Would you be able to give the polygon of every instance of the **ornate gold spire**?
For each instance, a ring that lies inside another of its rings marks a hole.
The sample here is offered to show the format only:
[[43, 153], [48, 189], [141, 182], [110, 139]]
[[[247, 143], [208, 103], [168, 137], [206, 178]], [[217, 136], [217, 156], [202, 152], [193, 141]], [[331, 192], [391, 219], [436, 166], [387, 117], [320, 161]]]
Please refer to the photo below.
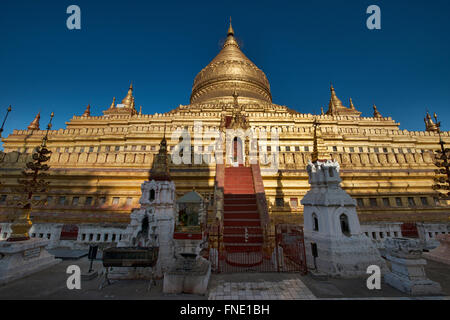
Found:
[[142, 115], [142, 106], [140, 106], [139, 113], [139, 115]]
[[165, 123], [164, 128], [164, 134], [162, 139], [160, 143], [160, 148], [158, 153], [155, 157], [153, 163], [150, 173], [149, 180], [166, 181], [170, 181], [171, 179], [169, 171], [169, 163], [167, 151], [167, 142], [165, 137], [166, 125]]
[[85, 111], [84, 112], [82, 116], [83, 117], [89, 117], [90, 115], [90, 104], [88, 104]]
[[[428, 111], [427, 110], [427, 114], [424, 120], [426, 128], [426, 131], [433, 132], [439, 132], [440, 121], [439, 123], [435, 123], [432, 119]], [[437, 119], [437, 116], [435, 112], [434, 117], [435, 115], [435, 119]]]
[[349, 99], [350, 109], [356, 110], [356, 109], [353, 103], [352, 98]]
[[38, 113], [33, 121], [32, 121], [28, 127], [28, 130], [40, 130], [39, 122], [40, 118], [40, 112], [38, 112]]
[[134, 104], [133, 89], [132, 83], [131, 83], [127, 94], [125, 98], [122, 101], [122, 103], [125, 107], [130, 108], [134, 108]]
[[229, 27], [228, 31], [227, 36], [234, 36], [234, 31], [232, 27], [232, 20], [230, 15], [230, 20]]
[[327, 113], [325, 114], [330, 115], [349, 115], [358, 116], [362, 113], [358, 111], [357, 111], [354, 106], [352, 101], [350, 98], [350, 108], [345, 107], [342, 102], [337, 96], [334, 88], [332, 84], [330, 86], [331, 95], [329, 103], [329, 107]]
[[113, 100], [111, 106], [110, 104], [110, 109], [116, 108], [115, 107], [115, 97], [113, 97]]
[[374, 103], [373, 107], [374, 111], [374, 115], [372, 115], [376, 118], [382, 118], [382, 115], [381, 114], [377, 109], [376, 105]]
[[120, 104], [115, 105], [115, 97], [113, 98], [113, 102], [110, 107], [110, 108], [102, 112], [106, 115], [120, 114], [127, 115], [135, 115], [138, 113], [135, 108], [135, 100], [133, 96], [133, 87], [132, 83], [131, 83], [129, 88], [127, 94]]
[[[320, 124], [317, 120], [316, 118], [313, 123], [314, 130], [313, 143], [312, 162], [323, 161], [329, 160], [331, 159], [330, 155], [326, 152], [326, 148], [323, 144], [323, 140], [317, 133], [317, 128], [318, 128]], [[321, 132], [320, 127], [319, 129]]]
[[190, 100], [191, 104], [198, 103], [233, 103], [232, 94], [235, 89], [239, 92], [241, 103], [254, 103], [267, 102], [271, 104], [272, 100], [269, 83], [263, 71], [262, 71], [246, 57], [239, 47], [238, 43], [234, 37], [235, 33], [230, 20], [230, 25], [227, 32], [227, 37], [222, 49], [216, 57], [203, 69], [195, 77]]

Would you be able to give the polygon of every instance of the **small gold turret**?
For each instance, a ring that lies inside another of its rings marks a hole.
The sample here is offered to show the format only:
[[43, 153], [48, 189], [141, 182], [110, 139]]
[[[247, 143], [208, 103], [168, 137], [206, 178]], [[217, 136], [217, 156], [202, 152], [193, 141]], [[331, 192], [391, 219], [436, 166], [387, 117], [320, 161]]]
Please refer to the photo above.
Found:
[[132, 83], [131, 83], [127, 94], [125, 98], [122, 100], [122, 104], [127, 108], [134, 108], [134, 104], [133, 89]]
[[28, 127], [28, 130], [40, 130], [39, 122], [40, 118], [40, 112], [38, 112], [38, 113], [33, 121], [32, 121]]
[[337, 115], [338, 113], [338, 109], [343, 107], [342, 101], [337, 97], [335, 90], [332, 84], [330, 86], [331, 95], [329, 103], [329, 108], [327, 112], [327, 114], [332, 115]]
[[[439, 126], [440, 126], [440, 122], [436, 123], [433, 121], [430, 115], [427, 110], [427, 114], [424, 120], [426, 128], [426, 131], [433, 132], [438, 132], [440, 131]], [[437, 119], [437, 115], [435, 113], [435, 119]]]
[[330, 86], [331, 96], [330, 98], [328, 111], [325, 113], [328, 115], [341, 115], [360, 116], [361, 112], [357, 111], [355, 107], [351, 98], [350, 99], [350, 106], [349, 108], [343, 105], [342, 101], [337, 97], [335, 90], [332, 84]]
[[382, 118], [382, 117], [381, 113], [377, 110], [377, 108], [375, 104], [373, 106], [374, 112], [373, 116], [375, 117], [373, 118]]
[[89, 117], [90, 115], [90, 104], [88, 104], [85, 111], [84, 112], [82, 116], [83, 117]]
[[350, 109], [356, 110], [356, 109], [353, 103], [352, 98], [349, 99]]
[[110, 104], [110, 109], [116, 108], [115, 107], [115, 97], [113, 97], [113, 100], [111, 106]]

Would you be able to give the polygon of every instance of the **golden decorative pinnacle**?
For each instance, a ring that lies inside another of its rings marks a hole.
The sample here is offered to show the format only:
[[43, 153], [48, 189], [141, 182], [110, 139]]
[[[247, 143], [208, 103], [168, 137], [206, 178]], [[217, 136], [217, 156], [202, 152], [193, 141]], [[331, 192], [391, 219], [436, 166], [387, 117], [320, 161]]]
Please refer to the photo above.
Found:
[[381, 113], [377, 110], [377, 108], [375, 104], [373, 105], [374, 113], [374, 117], [377, 118], [382, 118], [382, 117]]
[[40, 112], [38, 112], [38, 113], [33, 121], [32, 121], [28, 127], [28, 130], [40, 130], [39, 122], [40, 118]]
[[132, 94], [133, 94], [133, 87], [132, 83], [131, 83], [128, 91], [126, 97], [122, 100], [122, 104], [126, 105], [125, 106], [125, 107], [130, 108], [134, 107], [134, 98]]
[[46, 148], [46, 144], [48, 133], [51, 127], [51, 122], [54, 115], [52, 111], [46, 133], [39, 148], [38, 146], [32, 156], [33, 161], [27, 162], [26, 165], [26, 169], [22, 173], [25, 179], [18, 179], [18, 181], [21, 186], [19, 190], [25, 197], [24, 201], [19, 201], [19, 205], [21, 205], [22, 209], [11, 225], [11, 233], [7, 240], [9, 242], [25, 241], [30, 239], [29, 234], [28, 233], [32, 226], [31, 216], [32, 206], [32, 197], [34, 193], [39, 192], [39, 193], [46, 192], [48, 188], [49, 182], [43, 179], [48, 175], [44, 172], [49, 170], [49, 167], [46, 163], [50, 158], [52, 152]]
[[350, 107], [350, 108], [355, 110], [356, 109], [353, 103], [352, 98], [349, 99]]
[[434, 113], [434, 117], [436, 122], [437, 123], [433, 122], [432, 118], [427, 110], [426, 118], [424, 118], [424, 120], [426, 127], [426, 131], [435, 132], [440, 132], [440, 122], [437, 121], [437, 115], [438, 114]]
[[115, 97], [113, 97], [113, 101], [110, 107], [110, 109], [115, 108]]
[[90, 115], [90, 104], [88, 104], [85, 111], [84, 112], [82, 116], [83, 117], [89, 117]]
[[234, 36], [234, 31], [232, 27], [232, 19], [230, 15], [230, 19], [229, 28], [227, 34], [227, 36]]

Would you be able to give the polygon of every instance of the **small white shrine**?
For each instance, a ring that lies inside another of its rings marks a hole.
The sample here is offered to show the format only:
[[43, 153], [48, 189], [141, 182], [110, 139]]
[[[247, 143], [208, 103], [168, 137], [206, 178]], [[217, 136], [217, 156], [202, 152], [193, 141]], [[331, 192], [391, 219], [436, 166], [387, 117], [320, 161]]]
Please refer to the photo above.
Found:
[[313, 160], [308, 163], [307, 168], [311, 188], [304, 197], [301, 202], [304, 207], [304, 228], [306, 255], [308, 269], [316, 272], [339, 277], [355, 277], [366, 275], [367, 267], [371, 265], [378, 265], [383, 272], [387, 270], [386, 263], [381, 257], [377, 249], [369, 238], [362, 233], [356, 209], [356, 201], [347, 194], [340, 186], [341, 180], [339, 172], [340, 168], [339, 163], [328, 159], [324, 152], [319, 155], [317, 139], [317, 126], [315, 126]]
[[175, 183], [171, 180], [168, 167], [167, 144], [165, 137], [161, 140], [159, 153], [156, 156], [150, 174], [149, 181], [146, 181], [141, 185], [142, 195], [139, 202], [141, 207], [133, 210], [130, 216], [131, 220], [117, 247], [158, 247], [159, 251], [158, 258], [155, 270], [158, 277], [162, 277], [164, 273], [174, 264], [174, 243], [173, 239], [176, 209], [175, 190]]

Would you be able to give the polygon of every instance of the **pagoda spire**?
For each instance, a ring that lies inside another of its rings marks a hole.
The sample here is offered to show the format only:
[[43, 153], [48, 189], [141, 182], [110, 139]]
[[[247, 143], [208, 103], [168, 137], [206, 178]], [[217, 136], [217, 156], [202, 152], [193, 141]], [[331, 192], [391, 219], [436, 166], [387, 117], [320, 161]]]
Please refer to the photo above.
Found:
[[165, 132], [166, 124], [165, 124], [163, 137], [160, 143], [159, 153], [155, 156], [152, 167], [150, 171], [149, 180], [166, 181], [170, 181], [171, 179], [169, 171], [169, 163], [166, 137], [165, 136]]
[[28, 130], [40, 130], [39, 122], [40, 118], [40, 112], [38, 112], [38, 113], [33, 121], [32, 121], [28, 127]]
[[230, 15], [229, 29], [228, 27], [227, 37], [228, 36], [234, 36], [234, 31], [232, 25], [232, 19]]
[[90, 104], [88, 104], [85, 111], [84, 112], [82, 116], [83, 117], [89, 117], [90, 115]]
[[356, 110], [356, 109], [353, 103], [352, 98], [351, 99], [350, 97], [349, 102], [350, 109]]
[[331, 96], [330, 98], [328, 111], [325, 113], [328, 115], [338, 115], [339, 113], [339, 109], [344, 107], [343, 106], [342, 102], [337, 96], [334, 88], [331, 82], [330, 87]]
[[229, 27], [227, 33], [227, 38], [223, 46], [223, 48], [224, 48], [231, 45], [231, 46], [235, 46], [235, 47], [239, 48], [239, 45], [236, 40], [234, 36], [234, 30], [231, 23], [231, 16], [230, 18], [230, 22]]
[[131, 82], [126, 97], [122, 100], [122, 104], [126, 106], [124, 107], [130, 108], [134, 108], [134, 103], [133, 90], [133, 86]]
[[116, 104], [115, 106], [115, 97], [113, 97], [113, 100], [111, 106], [110, 104], [110, 109], [111, 109], [115, 108]]
[[375, 104], [373, 105], [374, 113], [374, 118], [382, 118], [382, 117], [381, 113], [377, 110], [377, 108]]

